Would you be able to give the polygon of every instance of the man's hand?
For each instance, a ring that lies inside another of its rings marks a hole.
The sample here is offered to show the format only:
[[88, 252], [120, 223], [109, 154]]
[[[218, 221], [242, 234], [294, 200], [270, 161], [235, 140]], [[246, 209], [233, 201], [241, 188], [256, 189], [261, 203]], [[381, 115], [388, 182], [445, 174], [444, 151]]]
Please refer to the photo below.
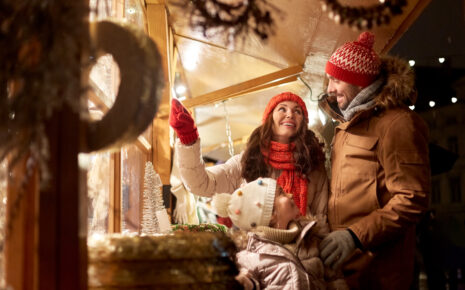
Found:
[[194, 121], [192, 117], [186, 108], [176, 99], [172, 99], [170, 116], [169, 117], [169, 123], [176, 133], [182, 144], [188, 145], [193, 144], [198, 138], [198, 133], [197, 128]]
[[349, 231], [347, 230], [340, 230], [329, 233], [323, 240], [320, 245], [320, 255], [325, 265], [335, 270], [339, 268], [345, 260], [355, 249], [355, 243]]

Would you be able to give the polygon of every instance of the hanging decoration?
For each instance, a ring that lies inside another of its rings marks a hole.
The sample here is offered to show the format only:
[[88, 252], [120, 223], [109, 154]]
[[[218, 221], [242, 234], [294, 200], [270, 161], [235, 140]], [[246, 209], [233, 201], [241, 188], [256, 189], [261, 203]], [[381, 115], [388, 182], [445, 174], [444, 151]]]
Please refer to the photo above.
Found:
[[228, 150], [231, 157], [232, 157], [235, 155], [234, 148], [234, 143], [232, 138], [231, 129], [230, 123], [229, 114], [226, 107], [226, 103], [227, 102], [223, 101], [223, 106], [225, 115], [226, 129], [226, 133], [228, 140]]
[[[67, 106], [80, 115], [87, 135], [80, 152], [88, 152], [117, 147], [135, 140], [151, 122], [157, 112], [164, 81], [159, 51], [152, 40], [143, 32], [129, 25], [105, 21], [92, 24], [89, 33], [89, 23], [85, 22], [89, 13], [88, 4], [81, 1], [32, 1], [26, 5], [24, 1], [7, 0], [0, 3], [0, 61], [2, 68], [0, 75], [0, 161], [4, 160], [8, 154], [11, 158], [10, 166], [14, 166], [28, 151], [40, 167], [41, 186], [45, 186], [50, 179], [47, 163], [49, 159], [49, 141], [46, 136], [47, 123], [54, 113]], [[119, 66], [121, 79], [117, 97], [113, 105], [102, 120], [90, 123], [85, 95], [89, 88], [87, 81], [88, 74], [101, 52], [111, 53]]]
[[339, 24], [346, 24], [350, 27], [360, 30], [365, 29], [370, 29], [375, 26], [381, 26], [379, 25], [389, 24], [392, 17], [401, 14], [403, 9], [407, 4], [407, 0], [388, 0], [380, 1], [380, 4], [364, 7], [352, 7], [340, 4], [338, 0], [321, 0], [323, 11], [328, 11], [329, 17]]
[[82, 1], [54, 1], [50, 0], [36, 1], [29, 1], [5, 0], [0, 3], [0, 62], [2, 66], [0, 77], [0, 161], [10, 154], [11, 165], [15, 165], [28, 151], [38, 160], [41, 171], [41, 180], [49, 180], [46, 164], [48, 157], [48, 142], [45, 131], [45, 123], [51, 116], [53, 112], [66, 105], [80, 112], [85, 112], [86, 108], [80, 98], [84, 90], [81, 86], [82, 52], [87, 50], [88, 29], [84, 22], [89, 12], [87, 4]]
[[153, 234], [171, 231], [171, 225], [165, 208], [163, 204], [162, 189], [162, 183], [159, 175], [155, 171], [152, 163], [148, 161], [145, 166], [143, 199], [143, 212], [141, 226], [143, 234]]
[[87, 129], [87, 144], [80, 151], [89, 152], [105, 149], [117, 149], [124, 145], [134, 141], [138, 136], [142, 134], [155, 117], [161, 98], [164, 80], [160, 54], [155, 44], [143, 30], [123, 22], [102, 21], [90, 23], [90, 32], [93, 59], [98, 59], [98, 57], [109, 52], [118, 65], [121, 77], [117, 95], [114, 103], [108, 112], [99, 121], [86, 123]]
[[274, 20], [271, 12], [279, 13], [281, 11], [266, 0], [234, 0], [230, 1], [218, 0], [176, 0], [173, 4], [187, 10], [191, 28], [201, 31], [205, 37], [210, 37], [221, 34], [226, 37], [226, 43], [231, 44], [237, 37], [242, 36], [244, 40], [247, 35], [254, 34], [264, 40], [274, 33]]

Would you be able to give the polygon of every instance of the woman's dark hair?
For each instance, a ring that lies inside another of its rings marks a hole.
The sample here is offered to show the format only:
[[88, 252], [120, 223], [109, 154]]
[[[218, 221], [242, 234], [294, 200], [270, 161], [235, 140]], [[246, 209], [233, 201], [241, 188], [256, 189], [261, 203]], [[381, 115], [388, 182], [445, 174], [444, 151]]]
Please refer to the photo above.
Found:
[[[272, 129], [273, 121], [273, 114], [269, 114], [265, 122], [254, 130], [249, 138], [246, 149], [241, 159], [242, 169], [242, 176], [248, 183], [260, 177], [269, 177], [271, 174], [271, 167], [266, 161], [261, 151], [268, 152], [273, 133]], [[313, 131], [307, 129], [307, 120], [305, 117], [298, 131], [295, 136], [289, 141], [295, 143], [294, 157], [296, 170], [300, 173], [308, 176], [312, 170], [317, 168], [323, 165], [325, 158], [323, 150], [323, 144], [319, 142]]]

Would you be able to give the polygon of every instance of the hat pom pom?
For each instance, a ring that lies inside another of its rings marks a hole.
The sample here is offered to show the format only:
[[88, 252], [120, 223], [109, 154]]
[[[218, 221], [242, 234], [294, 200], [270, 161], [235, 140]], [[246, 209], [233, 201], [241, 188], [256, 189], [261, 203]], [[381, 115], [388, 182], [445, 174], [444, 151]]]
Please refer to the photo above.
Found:
[[212, 205], [212, 206], [216, 211], [217, 214], [221, 217], [228, 217], [228, 205], [232, 195], [230, 194], [223, 193], [221, 194], [217, 194], [213, 196]]
[[359, 35], [358, 42], [359, 43], [364, 46], [368, 48], [372, 48], [373, 46], [375, 37], [373, 33], [368, 32], [364, 32]]

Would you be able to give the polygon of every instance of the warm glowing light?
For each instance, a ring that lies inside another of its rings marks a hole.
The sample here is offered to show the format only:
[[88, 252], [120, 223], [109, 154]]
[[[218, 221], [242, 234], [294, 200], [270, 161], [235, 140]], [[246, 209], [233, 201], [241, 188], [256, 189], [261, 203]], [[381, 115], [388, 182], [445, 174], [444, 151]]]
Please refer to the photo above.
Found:
[[438, 58], [439, 63], [444, 63], [445, 59], [444, 57], [439, 57], [441, 58]]
[[430, 107], [434, 107], [435, 106], [435, 102], [433, 101], [429, 101], [429, 105]]
[[415, 60], [409, 60], [408, 62], [411, 67], [413, 67], [415, 64]]
[[412, 105], [408, 107], [412, 110], [416, 109], [415, 108], [415, 107], [416, 106]]
[[455, 97], [452, 97], [451, 100], [452, 103], [455, 103], [459, 100]]
[[318, 109], [318, 115], [322, 125], [324, 126], [326, 123], [326, 117], [322, 111]]
[[195, 43], [191, 43], [187, 48], [181, 57], [182, 57], [182, 63], [184, 67], [187, 71], [193, 71], [196, 69], [199, 62], [199, 57], [201, 48], [199, 44]]
[[128, 14], [135, 14], [136, 13], [136, 9], [131, 7], [132, 8], [128, 8], [127, 11]]
[[314, 111], [310, 111], [309, 113], [309, 117], [308, 126], [310, 126], [310, 127], [316, 124], [317, 119], [319, 114]]
[[183, 85], [177, 85], [175, 91], [176, 89], [176, 93], [177, 95], [181, 95], [185, 93], [186, 91], [186, 87]]

